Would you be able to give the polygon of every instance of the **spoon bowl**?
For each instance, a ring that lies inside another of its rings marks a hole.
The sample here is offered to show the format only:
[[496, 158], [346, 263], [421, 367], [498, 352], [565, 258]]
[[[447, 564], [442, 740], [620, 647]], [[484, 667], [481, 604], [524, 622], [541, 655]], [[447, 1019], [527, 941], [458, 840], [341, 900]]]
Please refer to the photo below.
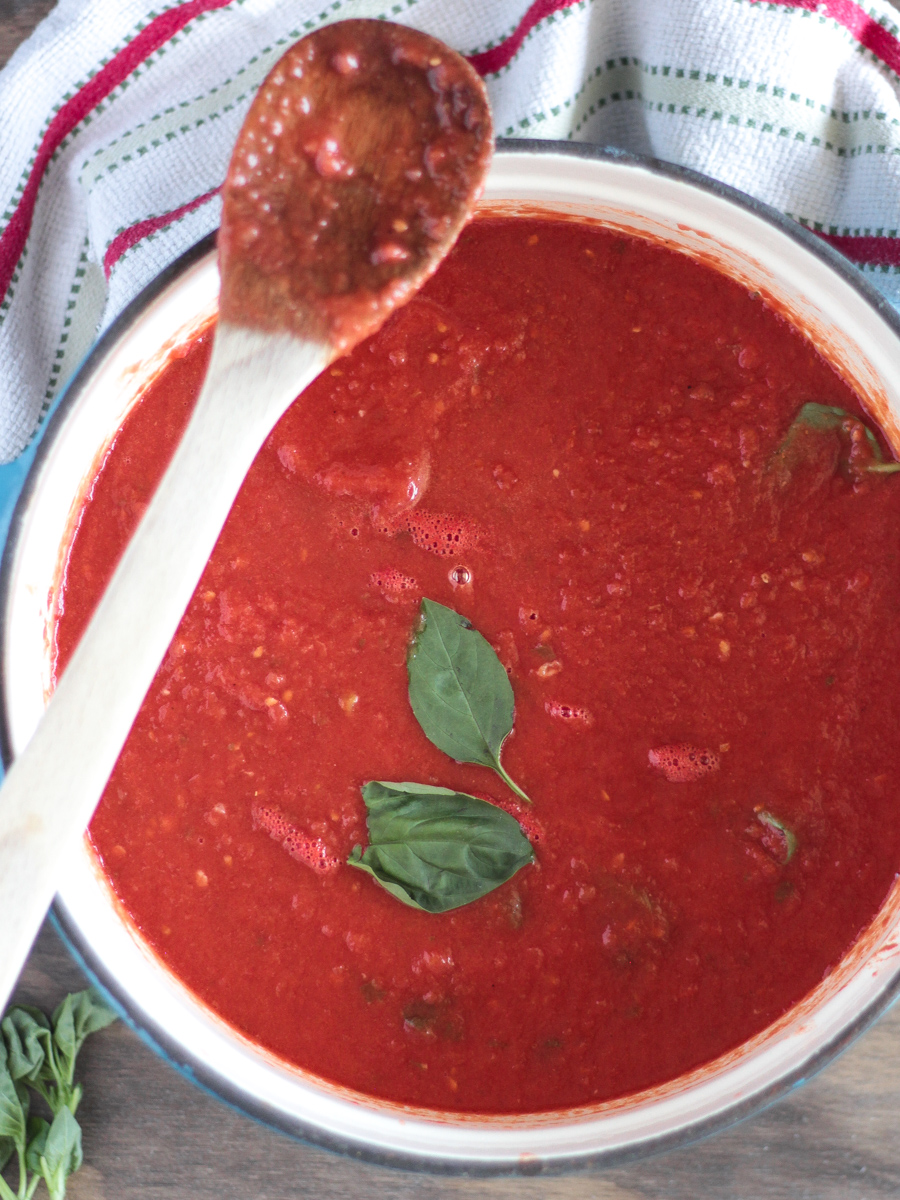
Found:
[[329, 26], [291, 47], [264, 81], [242, 127], [224, 185], [222, 226], [218, 241], [221, 271], [220, 322], [269, 332], [288, 331], [300, 338], [327, 343], [343, 354], [381, 325], [390, 311], [410, 297], [434, 271], [466, 222], [486, 171], [492, 147], [490, 115], [482, 82], [466, 62], [430, 36], [380, 21], [354, 20]]

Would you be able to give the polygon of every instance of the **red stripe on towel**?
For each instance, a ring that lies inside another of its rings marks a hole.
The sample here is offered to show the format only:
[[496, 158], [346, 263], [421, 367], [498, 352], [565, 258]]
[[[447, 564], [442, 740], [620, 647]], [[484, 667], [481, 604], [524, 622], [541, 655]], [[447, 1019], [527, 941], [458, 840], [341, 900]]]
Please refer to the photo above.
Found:
[[14, 212], [0, 238], [0, 297], [5, 296], [29, 234], [39, 187], [51, 158], [67, 135], [144, 61], [200, 14], [226, 6], [232, 0], [188, 0], [161, 14], [150, 22], [57, 111], [39, 144], [29, 176]]
[[221, 188], [217, 187], [166, 214], [145, 219], [122, 231], [110, 242], [103, 259], [103, 267], [106, 278], [109, 278], [112, 268], [124, 253], [146, 237], [170, 224], [206, 203], [219, 193]]
[[483, 76], [498, 72], [512, 60], [529, 32], [542, 20], [556, 12], [572, 6], [580, 0], [534, 0], [512, 34], [497, 45], [481, 53], [468, 56], [468, 60], [478, 73]]
[[818, 232], [818, 236], [856, 263], [870, 265], [883, 265], [900, 266], [900, 237], [848, 236], [831, 235]]

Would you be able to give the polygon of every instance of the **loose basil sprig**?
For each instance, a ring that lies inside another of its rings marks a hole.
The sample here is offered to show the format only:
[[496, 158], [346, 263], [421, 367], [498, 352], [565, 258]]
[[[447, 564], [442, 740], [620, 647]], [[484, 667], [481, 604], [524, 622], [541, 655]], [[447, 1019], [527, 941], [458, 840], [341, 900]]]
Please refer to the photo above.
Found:
[[[64, 1200], [67, 1178], [82, 1165], [81, 1129], [74, 1115], [82, 1095], [81, 1085], [73, 1082], [76, 1058], [87, 1035], [108, 1026], [117, 1017], [92, 989], [68, 995], [49, 1019], [38, 1009], [23, 1005], [10, 1008], [0, 1025], [0, 1170], [17, 1155], [19, 1183], [16, 1193], [0, 1176], [0, 1197], [4, 1200], [30, 1200], [41, 1179], [45, 1181], [51, 1200]], [[45, 1102], [52, 1120], [30, 1114], [33, 1091]]]
[[422, 599], [420, 626], [408, 655], [409, 698], [414, 713], [428, 740], [457, 761], [491, 767], [519, 797], [529, 803], [530, 799], [506, 772], [500, 761], [501, 749], [513, 726], [514, 698], [508, 676], [492, 647], [468, 620], [453, 610], [429, 599]]
[[517, 821], [501, 809], [474, 796], [439, 787], [410, 783], [369, 782], [361, 789], [368, 813], [369, 845], [363, 853], [357, 844], [347, 862], [373, 876], [381, 886], [408, 906], [432, 913], [445, 912], [477, 900], [508, 880], [517, 870], [533, 861], [533, 849]]
[[838, 407], [809, 402], [802, 406], [790, 426], [784, 439], [773, 455], [770, 466], [788, 473], [803, 459], [802, 439], [805, 434], [825, 434], [836, 435], [840, 440], [839, 466], [845, 472], [851, 469], [850, 450], [852, 446], [847, 421], [863, 429], [872, 459], [861, 468], [864, 472], [878, 474], [890, 474], [900, 471], [900, 462], [886, 461], [875, 434], [856, 416]]

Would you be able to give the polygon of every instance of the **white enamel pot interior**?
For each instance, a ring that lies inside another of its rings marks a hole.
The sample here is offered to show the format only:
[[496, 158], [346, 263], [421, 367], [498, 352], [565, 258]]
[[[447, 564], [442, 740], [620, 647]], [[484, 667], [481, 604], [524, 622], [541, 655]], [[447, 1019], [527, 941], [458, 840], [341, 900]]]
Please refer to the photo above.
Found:
[[[900, 890], [896, 885], [873, 924], [829, 977], [775, 1025], [730, 1054], [664, 1086], [611, 1103], [533, 1116], [473, 1117], [402, 1108], [338, 1088], [288, 1065], [243, 1038], [198, 1001], [147, 948], [119, 910], [85, 843], [72, 856], [56, 902], [56, 918], [76, 954], [144, 1036], [193, 1079], [241, 1109], [289, 1133], [378, 1162], [445, 1172], [488, 1173], [558, 1171], [592, 1162], [611, 1164], [690, 1140], [728, 1124], [775, 1098], [827, 1061], [888, 1004], [900, 977]], [[895, 443], [900, 445], [900, 327], [892, 311], [843, 260], [803, 230], [746, 197], [677, 168], [572, 144], [510, 142], [498, 148], [484, 203], [505, 212], [545, 212], [598, 220], [705, 260], [763, 294], [801, 326], [859, 393]], [[55, 587], [72, 522], [97, 464], [123, 416], [175, 346], [189, 339], [216, 309], [217, 274], [210, 240], [180, 261], [124, 314], [88, 357], [49, 426], [15, 516], [3, 568], [2, 676], [6, 759], [22, 748], [40, 718], [49, 686], [49, 640]]]

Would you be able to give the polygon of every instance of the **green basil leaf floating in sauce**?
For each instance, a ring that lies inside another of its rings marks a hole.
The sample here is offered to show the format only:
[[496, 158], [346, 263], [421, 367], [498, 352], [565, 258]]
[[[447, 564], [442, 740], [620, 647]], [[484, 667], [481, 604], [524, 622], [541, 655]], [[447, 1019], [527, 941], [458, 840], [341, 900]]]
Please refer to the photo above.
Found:
[[867, 474], [891, 474], [900, 471], [900, 462], [886, 461], [876, 435], [857, 416], [837, 407], [810, 402], [802, 406], [770, 461], [769, 469], [775, 471], [782, 486], [786, 486], [797, 468], [809, 462], [818, 454], [828, 455], [828, 447], [819, 440], [823, 437], [833, 440], [829, 459], [824, 457], [821, 465], [824, 477], [830, 475], [836, 468], [855, 482]]
[[361, 788], [368, 812], [369, 844], [364, 853], [357, 844], [347, 863], [371, 874], [381, 886], [410, 907], [433, 913], [446, 912], [477, 900], [510, 879], [519, 869], [533, 861], [533, 850], [517, 821], [500, 808], [469, 795], [430, 785], [373, 781]]
[[449, 608], [427, 598], [422, 601], [420, 626], [408, 655], [409, 699], [414, 713], [428, 740], [457, 761], [493, 768], [518, 796], [530, 804], [530, 799], [505, 771], [500, 761], [501, 747], [512, 730], [514, 710], [513, 692], [505, 669], [491, 646], [466, 618]]
[[756, 815], [761, 824], [778, 836], [782, 844], [782, 849], [780, 861], [782, 865], [786, 865], [794, 857], [798, 845], [796, 835], [787, 826], [771, 813], [765, 810], [758, 810]]

